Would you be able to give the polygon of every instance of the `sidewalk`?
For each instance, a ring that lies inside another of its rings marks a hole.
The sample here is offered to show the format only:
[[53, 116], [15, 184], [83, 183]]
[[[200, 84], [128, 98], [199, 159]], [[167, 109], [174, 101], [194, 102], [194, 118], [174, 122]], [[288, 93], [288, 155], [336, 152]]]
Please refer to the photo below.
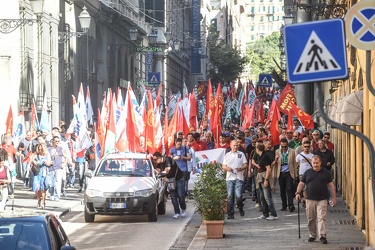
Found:
[[46, 198], [46, 206], [44, 210], [40, 209], [37, 209], [37, 200], [34, 196], [34, 192], [29, 189], [23, 187], [23, 183], [22, 180], [16, 179], [15, 186], [14, 199], [8, 199], [6, 206], [6, 210], [13, 210], [11, 209], [18, 210], [39, 211], [52, 212], [58, 217], [70, 211], [74, 207], [81, 204], [81, 200], [83, 200], [83, 193], [77, 193], [78, 188], [70, 189], [66, 189], [67, 197], [61, 197], [59, 202], [48, 200], [50, 199]]
[[281, 199], [277, 189], [276, 193], [272, 193], [279, 219], [274, 221], [260, 220], [256, 218], [262, 213], [259, 212], [259, 207], [255, 207], [255, 202], [251, 200], [248, 192], [244, 193], [245, 202], [245, 216], [241, 218], [236, 208], [234, 221], [225, 219], [223, 239], [206, 239], [206, 228], [202, 224], [188, 248], [189, 250], [207, 249], [282, 249], [363, 249], [366, 243], [365, 238], [362, 232], [358, 230], [355, 224], [355, 219], [351, 218], [349, 211], [346, 207], [341, 197], [338, 195], [336, 207], [328, 207], [327, 218], [327, 236], [328, 244], [324, 245], [318, 240], [311, 243], [307, 241], [309, 235], [305, 210], [300, 204], [301, 238], [298, 237], [298, 222], [297, 203], [295, 212], [281, 211]]

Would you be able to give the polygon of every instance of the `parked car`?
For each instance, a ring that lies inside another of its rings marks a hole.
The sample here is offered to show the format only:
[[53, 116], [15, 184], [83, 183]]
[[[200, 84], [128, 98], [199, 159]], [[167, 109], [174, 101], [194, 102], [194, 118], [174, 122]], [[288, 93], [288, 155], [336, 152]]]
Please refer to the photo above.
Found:
[[32, 212], [28, 211], [27, 212], [16, 210], [10, 210], [8, 211], [2, 211], [0, 215], [0, 249], [5, 250], [23, 249], [26, 250], [59, 250], [57, 249], [69, 250], [76, 249], [70, 245], [70, 242], [60, 223], [53, 213]]
[[156, 176], [153, 165], [147, 154], [139, 153], [112, 153], [104, 156], [100, 161], [93, 172], [86, 172], [85, 175], [88, 179], [88, 184], [84, 196], [84, 217], [86, 222], [93, 222], [95, 219], [95, 215], [128, 215], [126, 214], [138, 215], [147, 214], [150, 222], [156, 222], [158, 218], [158, 214], [165, 214], [166, 208], [166, 201], [165, 194], [166, 184], [163, 179]]

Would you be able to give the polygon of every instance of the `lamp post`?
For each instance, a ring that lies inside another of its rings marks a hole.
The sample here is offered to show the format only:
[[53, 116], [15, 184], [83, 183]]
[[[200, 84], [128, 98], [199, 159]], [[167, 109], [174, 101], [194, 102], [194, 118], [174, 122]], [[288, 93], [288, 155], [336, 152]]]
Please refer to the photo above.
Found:
[[91, 17], [87, 10], [88, 9], [84, 6], [82, 11], [78, 17], [81, 27], [83, 31], [79, 32], [59, 32], [58, 35], [58, 41], [59, 43], [63, 43], [70, 39], [72, 37], [79, 37], [77, 38], [84, 36], [87, 32], [90, 26]]
[[43, 12], [43, 10], [44, 0], [30, 0], [30, 4], [34, 14], [37, 16], [37, 19], [0, 19], [0, 32], [5, 34], [10, 33], [17, 29], [19, 27], [25, 25], [33, 25], [33, 23], [37, 23], [40, 22], [40, 17]]

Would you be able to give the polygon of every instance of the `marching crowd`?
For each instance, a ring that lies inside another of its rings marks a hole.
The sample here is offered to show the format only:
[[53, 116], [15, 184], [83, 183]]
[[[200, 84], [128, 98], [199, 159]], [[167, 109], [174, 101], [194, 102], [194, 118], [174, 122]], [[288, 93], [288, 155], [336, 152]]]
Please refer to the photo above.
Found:
[[[67, 197], [66, 188], [74, 188], [76, 173], [78, 176], [78, 193], [85, 190], [85, 181], [84, 174], [87, 169], [95, 169], [95, 155], [93, 146], [89, 147], [84, 155], [80, 156], [76, 154], [75, 147], [75, 133], [67, 135], [65, 123], [59, 127], [54, 127], [49, 135], [41, 130], [36, 131], [34, 138], [31, 131], [27, 131], [24, 138], [20, 138], [17, 148], [14, 147], [14, 143], [10, 135], [2, 135], [2, 143], [0, 147], [0, 175], [1, 195], [0, 210], [4, 210], [8, 199], [13, 199], [14, 195], [9, 193], [14, 189], [14, 183], [17, 176], [23, 178], [23, 187], [32, 190], [37, 201], [37, 208], [45, 209], [46, 203], [47, 196], [50, 200], [58, 202], [62, 196]], [[91, 139], [92, 145], [94, 145], [93, 128], [89, 126], [88, 133]], [[18, 159], [22, 169], [17, 174], [16, 165]]]
[[[310, 234], [309, 242], [313, 241], [318, 237], [323, 244], [327, 243], [325, 224], [328, 200], [331, 196], [333, 206], [336, 202], [336, 196], [333, 182], [334, 146], [329, 140], [331, 135], [327, 132], [323, 133], [317, 129], [313, 130], [304, 130], [298, 119], [293, 120], [293, 131], [282, 127], [279, 139], [280, 143], [276, 145], [269, 131], [269, 125], [259, 122], [253, 127], [245, 128], [242, 132], [237, 124], [232, 124], [231, 120], [227, 118], [217, 141], [213, 138], [213, 134], [209, 131], [198, 132], [192, 131], [188, 135], [179, 130], [175, 136], [175, 144], [165, 156], [159, 152], [153, 153], [153, 158], [157, 171], [165, 173], [165, 179], [168, 183], [174, 178], [174, 186], [169, 188], [175, 219], [186, 216], [186, 203], [188, 199], [188, 185], [191, 173], [200, 173], [195, 160], [195, 152], [209, 149], [222, 148], [226, 149], [222, 167], [226, 174], [228, 201], [228, 219], [234, 219], [235, 205], [238, 209], [240, 216], [245, 216], [242, 194], [246, 191], [250, 192], [253, 200], [261, 213], [258, 219], [277, 220], [278, 216], [272, 196], [278, 182], [282, 204], [281, 211], [295, 212], [294, 197], [299, 202], [303, 199], [303, 204], [306, 209]], [[88, 127], [88, 133], [91, 139], [92, 144], [83, 155], [78, 156], [75, 151], [75, 134], [66, 135], [66, 127], [64, 123], [60, 127], [54, 127], [50, 135], [38, 130], [33, 138], [32, 132], [28, 130], [15, 149], [11, 135], [3, 135], [0, 150], [0, 182], [2, 197], [0, 205], [0, 210], [4, 210], [10, 186], [14, 189], [14, 180], [17, 174], [15, 166], [17, 157], [22, 160], [22, 174], [25, 188], [31, 188], [35, 193], [38, 208], [44, 209], [46, 205], [46, 198], [58, 202], [62, 196], [66, 196], [66, 189], [74, 187], [76, 172], [78, 176], [78, 193], [85, 190], [84, 174], [86, 170], [95, 168], [95, 141], [92, 127]], [[318, 219], [318, 235], [315, 223]], [[8, 198], [14, 198], [12, 193]]]
[[[185, 135], [180, 131], [176, 134], [175, 145], [170, 151], [168, 157], [157, 152], [153, 155], [153, 159], [159, 171], [167, 174], [165, 180], [170, 182], [172, 177], [176, 179], [176, 187], [170, 189], [171, 198], [175, 214], [174, 219], [186, 216], [187, 186], [191, 172], [200, 172], [195, 162], [195, 151], [222, 148], [226, 149], [222, 167], [226, 174], [228, 202], [228, 214], [227, 219], [234, 219], [235, 205], [238, 209], [240, 216], [245, 216], [242, 194], [246, 191], [250, 192], [252, 199], [262, 214], [257, 219], [278, 220], [277, 210], [273, 201], [272, 194], [275, 190], [278, 182], [282, 204], [280, 211], [295, 212], [294, 198], [298, 202], [302, 201], [306, 211], [310, 233], [309, 242], [315, 241], [317, 236], [323, 245], [327, 243], [325, 225], [328, 201], [333, 207], [336, 203], [336, 195], [333, 183], [334, 170], [332, 167], [335, 162], [334, 151], [334, 146], [330, 141], [330, 132], [323, 133], [317, 129], [307, 130], [302, 127], [298, 119], [293, 119], [293, 131], [282, 126], [279, 138], [280, 143], [276, 145], [269, 131], [269, 125], [258, 122], [255, 126], [240, 130], [238, 124], [231, 124], [230, 118], [226, 120], [218, 140], [215, 142], [210, 131], [206, 131], [201, 134], [194, 131]], [[318, 234], [316, 224], [316, 219], [318, 223]]]

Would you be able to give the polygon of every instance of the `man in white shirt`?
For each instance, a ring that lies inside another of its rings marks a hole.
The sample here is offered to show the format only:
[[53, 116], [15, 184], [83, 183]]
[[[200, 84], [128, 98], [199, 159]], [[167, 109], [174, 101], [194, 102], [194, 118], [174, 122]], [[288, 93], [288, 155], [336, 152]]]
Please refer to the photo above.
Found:
[[243, 184], [245, 177], [245, 172], [247, 169], [247, 162], [246, 157], [244, 153], [238, 150], [239, 145], [237, 140], [232, 140], [230, 145], [231, 151], [225, 154], [222, 167], [224, 172], [225, 170], [226, 172], [227, 191], [228, 197], [228, 204], [229, 208], [228, 215], [227, 219], [234, 219], [234, 202], [235, 196], [237, 201], [237, 206], [239, 209], [241, 216], [244, 216], [243, 204], [242, 199], [242, 190]]

